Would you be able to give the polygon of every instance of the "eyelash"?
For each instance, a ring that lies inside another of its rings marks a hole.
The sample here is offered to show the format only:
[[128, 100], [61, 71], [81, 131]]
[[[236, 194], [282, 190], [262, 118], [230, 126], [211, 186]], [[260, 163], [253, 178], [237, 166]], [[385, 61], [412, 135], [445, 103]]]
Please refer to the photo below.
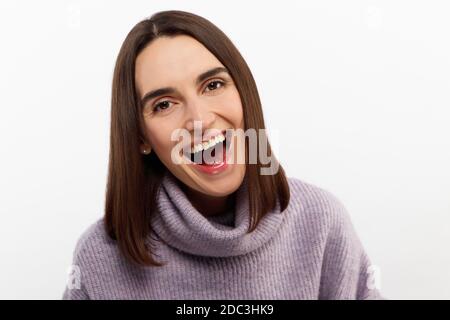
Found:
[[[222, 88], [226, 85], [226, 81], [220, 80], [213, 80], [206, 84], [206, 88], [208, 88], [209, 85], [213, 83], [218, 83], [222, 86], [220, 87], [212, 90], [210, 91], [215, 91]], [[167, 109], [163, 109], [162, 111], [158, 111], [157, 108], [163, 103], [167, 102], [171, 103], [170, 102], [169, 100], [163, 100], [155, 105], [152, 110], [155, 112], [159, 113], [160, 112], [165, 112], [163, 111]]]

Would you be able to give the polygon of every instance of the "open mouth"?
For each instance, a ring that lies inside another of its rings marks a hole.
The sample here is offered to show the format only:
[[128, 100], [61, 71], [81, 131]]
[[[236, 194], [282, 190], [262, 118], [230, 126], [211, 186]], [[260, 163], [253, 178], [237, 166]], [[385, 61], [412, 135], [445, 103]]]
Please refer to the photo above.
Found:
[[207, 166], [209, 165], [211, 166], [219, 164], [225, 162], [226, 159], [226, 155], [231, 147], [232, 136], [232, 132], [225, 130], [222, 132], [224, 139], [222, 142], [218, 142], [214, 144], [207, 147], [206, 149], [195, 152], [187, 152], [185, 156], [192, 164]]

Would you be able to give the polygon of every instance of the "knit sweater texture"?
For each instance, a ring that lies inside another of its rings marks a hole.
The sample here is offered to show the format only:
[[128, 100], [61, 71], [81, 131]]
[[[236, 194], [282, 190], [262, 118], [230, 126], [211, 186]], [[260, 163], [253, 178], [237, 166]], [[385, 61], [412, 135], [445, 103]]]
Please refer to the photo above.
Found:
[[157, 211], [151, 222], [155, 233], [149, 234], [147, 242], [152, 243], [156, 260], [168, 263], [162, 267], [141, 267], [128, 262], [120, 252], [116, 242], [106, 234], [102, 217], [85, 229], [78, 239], [73, 253], [72, 264], [76, 281], [68, 281], [62, 295], [62, 299], [160, 299], [212, 300], [219, 299], [284, 299], [385, 299], [376, 286], [370, 260], [356, 232], [350, 216], [342, 202], [329, 191], [296, 178], [288, 177], [291, 198], [288, 207], [281, 213], [279, 204], [264, 217], [253, 232], [247, 233], [249, 222], [248, 188], [246, 178], [236, 191], [235, 208], [217, 216], [207, 217], [195, 209], [180, 186], [181, 182], [169, 173], [164, 176], [157, 198]]

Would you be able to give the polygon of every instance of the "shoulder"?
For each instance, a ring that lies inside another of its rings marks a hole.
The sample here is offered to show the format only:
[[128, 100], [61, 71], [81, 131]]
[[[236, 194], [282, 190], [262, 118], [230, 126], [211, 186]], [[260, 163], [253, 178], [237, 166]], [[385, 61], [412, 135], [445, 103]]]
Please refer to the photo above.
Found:
[[342, 227], [347, 227], [348, 228], [351, 223], [350, 216], [344, 203], [331, 191], [325, 188], [295, 177], [288, 177], [288, 181], [290, 189], [290, 200], [288, 208], [302, 219], [306, 222], [314, 223], [326, 228], [327, 229], [334, 229]]
[[78, 238], [73, 252], [73, 256], [74, 264], [89, 264], [94, 258], [98, 260], [101, 256], [105, 254], [107, 248], [113, 246], [113, 240], [107, 235], [106, 231], [103, 217], [96, 220], [83, 230]]
[[288, 177], [291, 194], [289, 207], [291, 207], [291, 216], [295, 218], [295, 227], [299, 236], [309, 240], [300, 240], [309, 247], [313, 246], [316, 250], [320, 250], [321, 265], [320, 299], [384, 299], [378, 290], [371, 290], [367, 285], [368, 281], [375, 281], [369, 277], [373, 272], [371, 261], [355, 228], [350, 215], [342, 201], [332, 192], [316, 185], [296, 178]]
[[89, 225], [82, 231], [76, 242], [73, 252], [72, 262], [70, 266], [70, 274], [63, 295], [64, 300], [90, 299], [93, 294], [93, 284], [99, 277], [99, 273], [105, 268], [98, 268], [103, 265], [107, 265], [108, 261], [108, 257], [112, 257], [108, 248], [113, 248], [113, 240], [108, 237], [106, 231], [103, 218], [100, 218]]
[[333, 211], [345, 211], [345, 206], [343, 203], [334, 193], [327, 189], [295, 177], [288, 177], [288, 181], [290, 189], [290, 204], [301, 210], [308, 211], [317, 211], [317, 209], [330, 212]]

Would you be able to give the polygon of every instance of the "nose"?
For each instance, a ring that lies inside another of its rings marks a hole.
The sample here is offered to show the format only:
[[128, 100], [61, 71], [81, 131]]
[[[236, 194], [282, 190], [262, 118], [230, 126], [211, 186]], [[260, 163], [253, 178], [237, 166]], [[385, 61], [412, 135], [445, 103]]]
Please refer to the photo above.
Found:
[[193, 103], [189, 103], [186, 108], [186, 113], [185, 128], [190, 131], [192, 131], [201, 124], [202, 131], [213, 126], [211, 125], [215, 122], [216, 118], [215, 114], [205, 105], [194, 101]]

